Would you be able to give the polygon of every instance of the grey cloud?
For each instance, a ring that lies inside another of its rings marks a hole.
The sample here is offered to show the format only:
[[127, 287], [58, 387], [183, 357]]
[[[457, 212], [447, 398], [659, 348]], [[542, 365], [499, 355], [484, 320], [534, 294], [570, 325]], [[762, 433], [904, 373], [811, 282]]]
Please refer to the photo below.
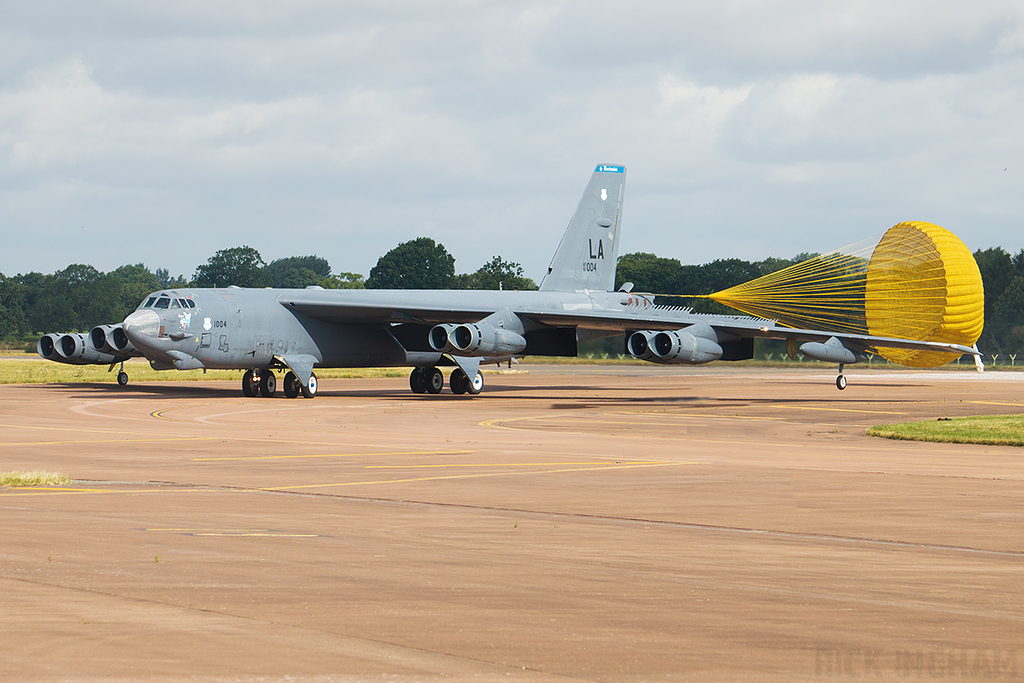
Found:
[[[0, 14], [0, 220], [12, 236], [0, 259], [0, 272], [56, 269], [83, 260], [105, 270], [137, 260], [188, 274], [217, 249], [249, 243], [269, 257], [321, 252], [338, 269], [367, 272], [378, 256], [398, 243], [425, 234], [445, 242], [463, 270], [474, 269], [495, 253], [519, 262], [539, 278], [594, 164], [609, 162], [629, 165], [623, 249], [651, 251], [693, 262], [734, 255], [752, 259], [836, 247], [834, 233], [859, 239], [907, 218], [948, 221], [973, 246], [1019, 247], [1021, 128], [1022, 12], [1015, 3], [629, 3], [241, 3], [116, 3], [7, 5]], [[41, 243], [38, 233], [62, 237]]]

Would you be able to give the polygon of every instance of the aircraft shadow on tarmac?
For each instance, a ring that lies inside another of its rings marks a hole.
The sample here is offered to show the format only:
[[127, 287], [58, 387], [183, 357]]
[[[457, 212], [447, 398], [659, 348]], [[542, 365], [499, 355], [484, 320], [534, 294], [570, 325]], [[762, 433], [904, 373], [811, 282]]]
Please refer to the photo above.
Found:
[[[715, 397], [691, 394], [664, 394], [629, 396], [614, 395], [620, 388], [613, 385], [546, 385], [541, 387], [507, 386], [489, 384], [486, 393], [479, 396], [456, 395], [446, 392], [434, 395], [413, 394], [406, 388], [383, 387], [376, 389], [325, 390], [322, 385], [317, 398], [335, 397], [395, 399], [405, 401], [486, 401], [490, 398], [506, 398], [514, 396], [519, 401], [549, 404], [551, 409], [576, 409], [594, 406], [644, 406], [702, 402], [708, 405], [737, 407], [742, 405], [779, 406], [812, 402], [840, 403], [844, 405], [857, 405], [877, 403], [878, 398], [869, 396], [858, 398], [847, 393], [836, 397], [794, 396], [784, 397]], [[133, 397], [163, 399], [180, 399], [242, 398], [240, 390], [234, 383], [212, 382], [201, 385], [172, 383], [134, 384], [123, 388], [115, 383], [96, 382], [92, 383], [59, 383], [44, 385], [49, 389], [78, 395], [83, 398], [101, 395], [129, 399]], [[907, 384], [873, 384], [871, 388], [906, 388]], [[256, 397], [252, 400], [285, 400], [283, 392], [279, 392], [272, 399]], [[592, 394], [604, 391], [613, 394], [604, 396]]]

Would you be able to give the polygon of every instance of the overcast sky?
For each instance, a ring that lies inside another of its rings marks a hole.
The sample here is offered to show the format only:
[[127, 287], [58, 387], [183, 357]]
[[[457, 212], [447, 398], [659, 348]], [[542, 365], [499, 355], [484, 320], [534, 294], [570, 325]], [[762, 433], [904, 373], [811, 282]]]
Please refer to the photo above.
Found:
[[1011, 1], [721, 1], [371, 2], [5, 2], [0, 9], [0, 273], [51, 272], [77, 262], [106, 270], [137, 262], [189, 276], [217, 250], [247, 244], [266, 259], [315, 253], [328, 259], [334, 270], [367, 273], [382, 253], [421, 235], [439, 240], [455, 256], [457, 272], [471, 272], [495, 255], [518, 262], [539, 281], [594, 167], [601, 162], [628, 167], [621, 253], [645, 251], [695, 264], [732, 256], [751, 260], [838, 248], [882, 232], [901, 220], [927, 220], [954, 231], [972, 248], [1024, 248], [1024, 2]]

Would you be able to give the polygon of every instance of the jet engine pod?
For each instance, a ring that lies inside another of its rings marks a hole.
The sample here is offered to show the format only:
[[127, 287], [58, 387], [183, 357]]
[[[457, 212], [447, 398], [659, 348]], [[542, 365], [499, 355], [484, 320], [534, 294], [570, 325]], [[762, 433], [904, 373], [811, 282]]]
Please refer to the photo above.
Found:
[[122, 327], [119, 325], [114, 327], [112, 331], [107, 336], [107, 341], [117, 352], [124, 353], [133, 353], [137, 351], [125, 333]]
[[428, 334], [428, 344], [435, 350], [443, 353], [452, 351], [454, 348], [450, 340], [450, 336], [452, 331], [456, 326], [452, 324], [441, 324], [433, 326]]
[[458, 325], [449, 333], [449, 339], [457, 355], [497, 357], [514, 355], [523, 351], [527, 345], [525, 337], [515, 332], [501, 328], [496, 328], [484, 322]]
[[111, 335], [116, 326], [112, 325], [101, 325], [93, 328], [89, 334], [89, 340], [93, 349], [100, 352], [114, 353], [116, 350], [112, 344]]
[[78, 333], [69, 333], [60, 337], [55, 347], [58, 354], [65, 360], [76, 360], [82, 357], [86, 350], [85, 336]]
[[702, 336], [695, 336], [684, 329], [673, 331], [666, 331], [655, 333], [651, 347], [652, 351], [657, 358], [657, 362], [669, 364], [704, 364], [720, 359], [724, 353], [721, 346], [715, 342]]
[[37, 343], [37, 351], [40, 356], [48, 360], [63, 360], [55, 350], [61, 336], [62, 335], [51, 333], [41, 336]]
[[[61, 362], [81, 365], [90, 364], [109, 364], [116, 361], [115, 355], [98, 351], [87, 342], [86, 335], [78, 333], [69, 333], [62, 335], [45, 335], [53, 341], [53, 355], [49, 359]], [[49, 348], [49, 342], [44, 342], [42, 338], [38, 345], [41, 354]]]
[[657, 362], [658, 358], [654, 353], [652, 349], [653, 338], [656, 333], [649, 331], [637, 331], [630, 335], [627, 340], [627, 351], [636, 358], [648, 361]]

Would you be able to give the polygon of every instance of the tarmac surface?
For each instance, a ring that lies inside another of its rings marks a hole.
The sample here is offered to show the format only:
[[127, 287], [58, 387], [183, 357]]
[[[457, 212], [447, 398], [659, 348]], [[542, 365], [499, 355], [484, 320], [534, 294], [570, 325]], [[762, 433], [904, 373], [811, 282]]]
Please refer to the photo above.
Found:
[[0, 470], [59, 470], [76, 480], [69, 488], [0, 489], [0, 680], [323, 681], [794, 681], [857, 677], [881, 680], [997, 680], [1024, 677], [1024, 449], [889, 441], [864, 436], [869, 425], [956, 416], [1024, 413], [1024, 374], [956, 372], [849, 372], [849, 389], [837, 392], [831, 372], [702, 368], [528, 366], [518, 374], [488, 373], [483, 395], [412, 395], [405, 379], [325, 380], [316, 399], [242, 398], [238, 382], [0, 386]]

